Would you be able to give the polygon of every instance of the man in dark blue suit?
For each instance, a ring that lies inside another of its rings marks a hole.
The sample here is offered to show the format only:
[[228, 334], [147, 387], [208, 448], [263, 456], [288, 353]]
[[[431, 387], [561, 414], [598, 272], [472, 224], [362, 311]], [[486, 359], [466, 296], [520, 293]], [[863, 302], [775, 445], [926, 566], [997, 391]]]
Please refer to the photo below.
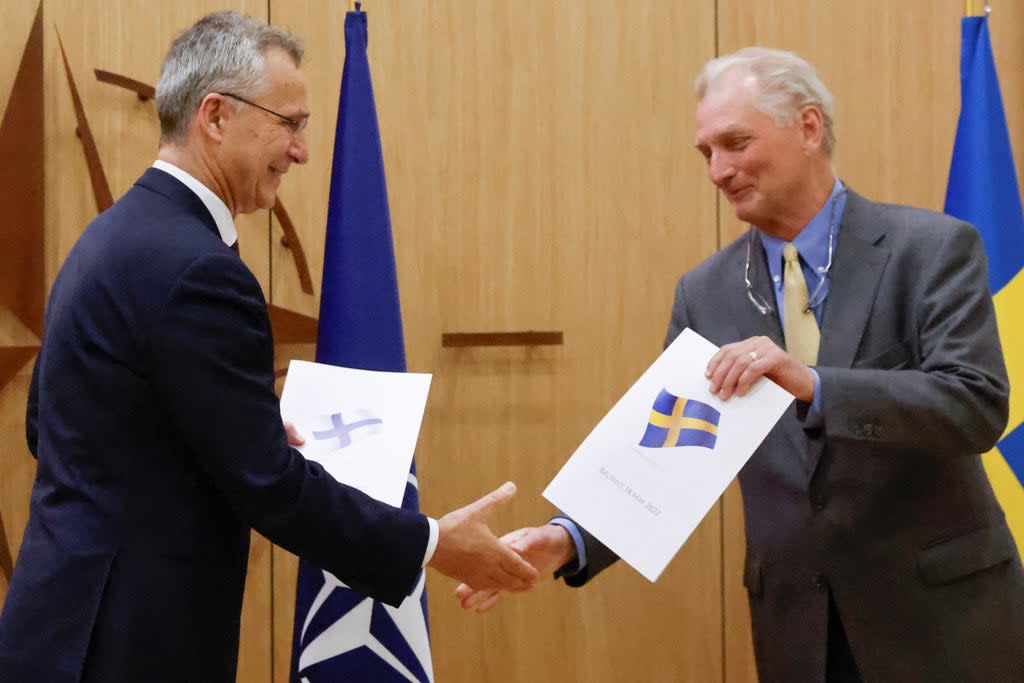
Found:
[[396, 605], [411, 591], [424, 564], [480, 588], [525, 589], [538, 577], [534, 569], [494, 537], [484, 522], [489, 510], [515, 492], [511, 484], [438, 520], [382, 504], [340, 483], [289, 446], [274, 390], [272, 337], [263, 296], [256, 279], [232, 250], [237, 236], [232, 216], [272, 207], [281, 178], [291, 165], [308, 160], [303, 130], [309, 114], [300, 42], [290, 34], [232, 12], [208, 15], [176, 39], [165, 60], [156, 92], [162, 139], [157, 161], [113, 207], [93, 221], [67, 257], [50, 294], [43, 342], [33, 374], [27, 417], [28, 442], [39, 463], [28, 524], [0, 622], [0, 682], [234, 681], [250, 527], [378, 600]]

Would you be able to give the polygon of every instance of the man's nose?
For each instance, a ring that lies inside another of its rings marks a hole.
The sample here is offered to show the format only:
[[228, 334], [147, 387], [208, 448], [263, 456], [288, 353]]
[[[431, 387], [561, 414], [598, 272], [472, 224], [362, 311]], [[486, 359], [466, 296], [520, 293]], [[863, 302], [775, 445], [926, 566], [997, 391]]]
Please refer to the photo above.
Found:
[[299, 133], [293, 137], [292, 143], [289, 149], [289, 154], [294, 163], [301, 164], [307, 163], [309, 158], [307, 141], [304, 131], [299, 131]]
[[717, 187], [735, 175], [735, 169], [731, 161], [727, 156], [713, 152], [708, 161], [708, 175], [710, 179]]

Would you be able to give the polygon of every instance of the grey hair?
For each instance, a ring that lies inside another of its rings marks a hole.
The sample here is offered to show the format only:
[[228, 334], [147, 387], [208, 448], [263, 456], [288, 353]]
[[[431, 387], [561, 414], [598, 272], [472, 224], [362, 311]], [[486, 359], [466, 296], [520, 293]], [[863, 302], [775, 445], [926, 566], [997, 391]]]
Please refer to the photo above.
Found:
[[834, 121], [833, 96], [819, 78], [813, 66], [792, 52], [760, 47], [747, 47], [736, 52], [713, 59], [705, 65], [695, 82], [695, 88], [699, 99], [703, 99], [707, 91], [725, 74], [736, 69], [741, 69], [753, 75], [758, 86], [758, 92], [754, 95], [753, 105], [760, 111], [773, 118], [778, 126], [788, 126], [794, 122], [803, 108], [813, 106], [821, 112], [824, 124], [822, 151], [831, 158], [836, 144]]
[[[179, 35], [171, 45], [162, 65], [156, 89], [156, 105], [161, 127], [160, 144], [171, 142], [182, 144], [186, 143], [188, 123], [195, 114], [206, 95], [213, 92], [227, 92], [251, 99], [260, 94], [265, 85], [265, 55], [268, 50], [278, 49], [290, 56], [296, 66], [300, 66], [304, 51], [301, 40], [286, 30], [269, 26], [251, 17], [232, 11], [222, 11], [207, 15]], [[232, 101], [231, 106], [240, 107], [240, 103]]]

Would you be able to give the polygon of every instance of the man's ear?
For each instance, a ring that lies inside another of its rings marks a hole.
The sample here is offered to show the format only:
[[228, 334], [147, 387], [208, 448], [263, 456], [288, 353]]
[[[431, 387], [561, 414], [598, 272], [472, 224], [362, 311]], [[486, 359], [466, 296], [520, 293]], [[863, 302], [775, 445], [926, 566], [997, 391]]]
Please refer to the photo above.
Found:
[[195, 118], [199, 132], [210, 139], [218, 142], [222, 141], [222, 126], [233, 113], [225, 98], [217, 93], [210, 93], [205, 96], [200, 105]]
[[821, 147], [824, 139], [825, 127], [823, 115], [817, 107], [809, 105], [801, 110], [799, 117], [799, 123], [804, 142], [804, 148], [807, 153], [816, 153]]

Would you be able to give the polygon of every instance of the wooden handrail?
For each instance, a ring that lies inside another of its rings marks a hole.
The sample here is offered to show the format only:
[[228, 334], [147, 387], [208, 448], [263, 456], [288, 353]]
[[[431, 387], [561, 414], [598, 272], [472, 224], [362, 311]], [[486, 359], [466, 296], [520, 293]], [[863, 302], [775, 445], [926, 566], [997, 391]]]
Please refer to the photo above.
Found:
[[442, 333], [442, 347], [451, 348], [497, 346], [538, 346], [563, 345], [563, 331], [520, 331], [518, 332], [463, 333]]

